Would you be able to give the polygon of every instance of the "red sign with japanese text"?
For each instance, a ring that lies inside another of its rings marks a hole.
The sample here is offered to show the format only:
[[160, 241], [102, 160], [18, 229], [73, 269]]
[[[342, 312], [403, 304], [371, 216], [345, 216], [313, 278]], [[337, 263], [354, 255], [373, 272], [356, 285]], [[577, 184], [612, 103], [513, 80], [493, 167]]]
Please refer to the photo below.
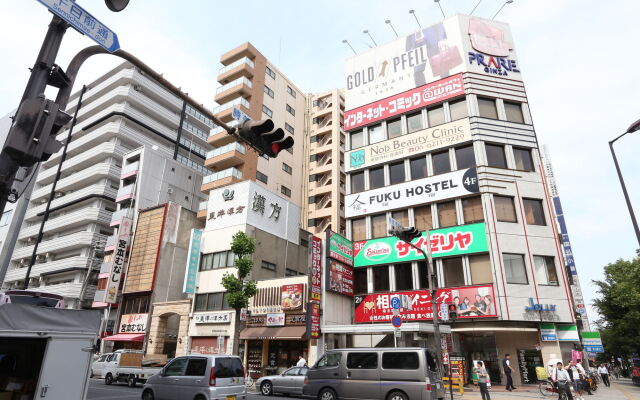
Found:
[[307, 337], [310, 339], [318, 339], [321, 333], [320, 324], [320, 304], [316, 303], [310, 302], [307, 309], [308, 313], [307, 322]]
[[353, 288], [353, 268], [334, 260], [328, 260], [329, 265], [327, 267], [327, 290], [333, 291], [342, 294], [349, 296], [353, 296], [354, 293]]
[[[404, 321], [432, 320], [433, 312], [431, 304], [431, 296], [428, 290], [417, 290], [401, 292], [363, 295], [354, 297], [355, 307], [354, 323], [389, 322], [394, 315], [391, 303], [392, 298], [399, 297], [403, 305], [400, 315]], [[459, 318], [480, 318], [497, 316], [494, 301], [493, 285], [484, 285], [480, 286], [474, 286], [438, 289], [436, 300], [437, 304], [446, 303], [456, 304]]]
[[310, 300], [313, 302], [320, 302], [322, 295], [322, 240], [315, 236], [311, 236], [311, 264], [310, 287]]
[[382, 120], [433, 104], [450, 98], [464, 94], [462, 74], [458, 74], [435, 82], [427, 84], [411, 90], [345, 112], [344, 119], [344, 130], [351, 130], [377, 121]]
[[281, 307], [283, 311], [301, 310], [303, 305], [303, 296], [304, 284], [289, 284], [287, 285], [282, 285], [281, 290]]

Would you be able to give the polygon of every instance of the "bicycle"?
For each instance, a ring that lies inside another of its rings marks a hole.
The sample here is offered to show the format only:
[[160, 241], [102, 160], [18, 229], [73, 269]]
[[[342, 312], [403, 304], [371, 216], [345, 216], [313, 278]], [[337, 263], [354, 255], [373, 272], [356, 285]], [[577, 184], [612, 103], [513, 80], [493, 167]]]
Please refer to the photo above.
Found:
[[557, 382], [557, 387], [559, 388], [555, 391], [560, 393], [559, 400], [566, 400], [568, 399], [567, 392], [569, 390], [571, 390], [568, 382], [564, 381], [565, 382]]
[[539, 384], [539, 390], [542, 395], [546, 397], [555, 396], [558, 392], [558, 390], [554, 384], [551, 380], [547, 379], [548, 380], [542, 381]]

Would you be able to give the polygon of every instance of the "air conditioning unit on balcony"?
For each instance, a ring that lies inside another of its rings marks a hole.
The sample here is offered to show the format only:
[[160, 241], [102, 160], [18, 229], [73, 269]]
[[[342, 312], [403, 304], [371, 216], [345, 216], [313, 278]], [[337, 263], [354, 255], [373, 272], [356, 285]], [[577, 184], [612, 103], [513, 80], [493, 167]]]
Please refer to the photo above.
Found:
[[168, 194], [172, 194], [174, 193], [174, 189], [172, 188], [168, 188], [167, 191]]
[[65, 194], [64, 192], [56, 191], [54, 195], [55, 198], [59, 198], [64, 196]]
[[44, 255], [37, 255], [36, 260], [36, 262], [45, 262], [46, 260], [46, 256]]
[[133, 89], [138, 92], [142, 92], [142, 86], [140, 85], [135, 85], [134, 84]]

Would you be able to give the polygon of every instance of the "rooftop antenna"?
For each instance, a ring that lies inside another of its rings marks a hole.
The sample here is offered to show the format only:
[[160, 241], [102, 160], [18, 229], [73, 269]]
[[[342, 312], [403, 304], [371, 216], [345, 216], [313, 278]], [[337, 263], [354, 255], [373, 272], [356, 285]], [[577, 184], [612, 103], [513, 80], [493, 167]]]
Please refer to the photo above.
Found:
[[443, 18], [446, 18], [445, 14], [440, 3], [440, 0], [434, 0], [434, 2], [438, 4], [439, 7], [442, 14]]
[[398, 39], [399, 36], [396, 31], [391, 22], [388, 18], [386, 21], [385, 19], [385, 23], [389, 25]]
[[368, 35], [371, 39], [375, 46], [378, 46], [376, 42], [368, 30], [364, 29], [366, 30], [363, 30], [364, 35], [365, 34], [369, 34]]
[[469, 14], [469, 15], [473, 15], [473, 14], [482, 1], [483, 0], [479, 0], [475, 6], [474, 7]]
[[409, 10], [409, 13], [413, 15], [420, 29], [422, 28], [420, 23], [416, 15], [415, 14], [415, 10], [411, 9], [413, 10]]
[[348, 45], [351, 49], [353, 51], [354, 55], [358, 55], [357, 54], [355, 50], [348, 41], [349, 40], [345, 39], [341, 41], [343, 42], [341, 43], [344, 43]]
[[506, 0], [502, 5], [500, 8], [492, 18], [493, 21], [496, 17], [502, 10], [507, 4], [509, 4], [513, 3], [514, 0]]

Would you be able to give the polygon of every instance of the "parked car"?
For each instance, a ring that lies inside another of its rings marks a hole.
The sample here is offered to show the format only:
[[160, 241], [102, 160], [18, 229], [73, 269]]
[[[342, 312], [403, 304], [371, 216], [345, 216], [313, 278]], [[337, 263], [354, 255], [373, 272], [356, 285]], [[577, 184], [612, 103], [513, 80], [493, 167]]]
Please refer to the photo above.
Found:
[[236, 356], [222, 355], [192, 355], [174, 358], [158, 374], [151, 376], [143, 387], [142, 400], [214, 400], [246, 400], [246, 392], [244, 378], [244, 369], [240, 358]]
[[266, 376], [262, 377], [257, 380], [255, 385], [263, 395], [271, 395], [276, 393], [291, 394], [297, 394], [301, 395], [303, 391], [304, 382], [308, 369], [307, 367], [294, 367], [284, 371], [281, 375]]
[[445, 395], [443, 382], [438, 378], [436, 360], [429, 349], [421, 348], [354, 348], [346, 349], [330, 350], [308, 370], [304, 384], [303, 395], [322, 400], [353, 399], [428, 400], [442, 399]]

